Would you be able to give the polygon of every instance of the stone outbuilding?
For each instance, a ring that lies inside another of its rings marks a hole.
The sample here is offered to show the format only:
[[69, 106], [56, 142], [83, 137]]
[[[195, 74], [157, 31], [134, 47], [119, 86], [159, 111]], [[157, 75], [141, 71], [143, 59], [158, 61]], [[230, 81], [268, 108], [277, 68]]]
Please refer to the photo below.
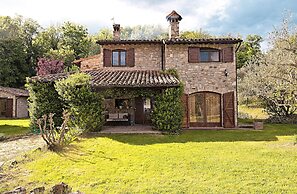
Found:
[[29, 116], [28, 109], [28, 101], [27, 101], [29, 94], [27, 90], [0, 86], [0, 117], [9, 118], [26, 118]]

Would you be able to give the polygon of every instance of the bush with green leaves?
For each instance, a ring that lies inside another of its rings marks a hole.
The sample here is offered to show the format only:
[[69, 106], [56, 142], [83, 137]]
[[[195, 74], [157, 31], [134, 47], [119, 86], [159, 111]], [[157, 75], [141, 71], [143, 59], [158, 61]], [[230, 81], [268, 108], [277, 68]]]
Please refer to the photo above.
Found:
[[152, 120], [153, 126], [157, 129], [161, 131], [172, 133], [176, 133], [177, 132], [181, 129], [183, 113], [181, 98], [181, 97], [183, 89], [180, 85], [180, 87], [172, 88], [168, 88], [156, 96], [155, 100], [154, 109], [152, 115]]
[[82, 73], [71, 74], [68, 78], [56, 82], [55, 87], [60, 97], [65, 103], [66, 108], [68, 109], [71, 114], [72, 118], [70, 121], [74, 126], [83, 130], [90, 131], [100, 131], [104, 122], [104, 119], [102, 114], [103, 108], [103, 98], [101, 94], [96, 92], [92, 92], [91, 82], [91, 78], [89, 75]]
[[36, 121], [44, 115], [49, 115], [47, 114], [53, 113], [55, 114], [54, 121], [55, 125], [61, 125], [63, 121], [62, 119], [62, 115], [64, 106], [64, 102], [60, 99], [58, 94], [56, 90], [55, 89], [54, 84], [49, 82], [46, 83], [40, 82], [33, 80], [28, 79], [27, 81], [26, 88], [28, 89], [29, 93], [29, 99], [28, 97], [29, 105], [29, 111], [31, 122], [30, 126], [32, 131], [35, 132], [39, 132], [38, 125], [37, 127]]

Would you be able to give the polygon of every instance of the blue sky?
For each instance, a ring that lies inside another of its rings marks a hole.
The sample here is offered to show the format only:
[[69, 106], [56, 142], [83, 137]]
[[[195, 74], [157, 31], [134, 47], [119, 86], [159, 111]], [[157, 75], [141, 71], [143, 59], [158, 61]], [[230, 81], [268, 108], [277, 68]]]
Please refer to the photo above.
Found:
[[297, 6], [297, 0], [146, 0], [108, 0], [104, 1], [94, 0], [85, 0], [81, 1], [75, 0], [0, 0], [0, 15], [6, 15], [13, 16], [17, 14], [37, 20], [43, 26], [60, 23], [64, 21], [70, 21], [85, 25], [92, 34], [97, 31], [102, 27], [111, 27], [112, 23], [111, 18], [115, 17], [115, 22], [121, 24], [121, 26], [132, 26], [142, 24], [151, 24], [160, 25], [165, 28], [169, 25], [164, 17], [173, 10], [176, 10], [183, 18], [180, 24], [180, 30], [191, 30], [202, 29], [212, 34], [220, 35], [229, 34], [236, 36], [239, 34], [244, 36], [248, 34], [258, 34], [265, 37], [274, 27], [279, 25], [286, 10], [291, 11], [296, 24]]

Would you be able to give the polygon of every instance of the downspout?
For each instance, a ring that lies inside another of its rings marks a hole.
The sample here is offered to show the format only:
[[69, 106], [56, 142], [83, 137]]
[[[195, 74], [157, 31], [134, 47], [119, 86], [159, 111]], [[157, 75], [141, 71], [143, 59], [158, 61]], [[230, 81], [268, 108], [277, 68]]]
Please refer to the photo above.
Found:
[[165, 40], [162, 40], [161, 53], [161, 70], [164, 71], [165, 69], [165, 61], [166, 63], [165, 56], [165, 47], [166, 43]]
[[236, 109], [237, 115], [236, 113], [237, 117], [236, 122], [236, 126], [234, 127], [238, 127], [238, 118], [239, 114], [238, 107], [238, 80], [237, 73], [238, 75], [237, 67], [236, 54], [240, 47], [242, 42], [239, 42], [239, 43], [235, 51], [235, 61], [236, 75], [236, 101], [237, 105], [236, 103], [237, 111]]

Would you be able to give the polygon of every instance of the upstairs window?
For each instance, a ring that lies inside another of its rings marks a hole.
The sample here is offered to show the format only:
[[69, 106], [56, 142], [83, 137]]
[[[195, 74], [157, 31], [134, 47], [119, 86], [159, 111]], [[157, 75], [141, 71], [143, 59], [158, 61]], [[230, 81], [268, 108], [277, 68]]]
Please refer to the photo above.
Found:
[[188, 62], [191, 63], [196, 63], [203, 62], [201, 63], [210, 62], [223, 62], [225, 63], [234, 61], [234, 54], [233, 47], [226, 47], [219, 50], [217, 49], [209, 48], [189, 47], [188, 50]]
[[124, 50], [116, 50], [112, 51], [112, 66], [126, 66], [126, 51]]
[[220, 60], [220, 54], [219, 50], [211, 49], [200, 49], [200, 57], [199, 61], [202, 62], [219, 62]]

